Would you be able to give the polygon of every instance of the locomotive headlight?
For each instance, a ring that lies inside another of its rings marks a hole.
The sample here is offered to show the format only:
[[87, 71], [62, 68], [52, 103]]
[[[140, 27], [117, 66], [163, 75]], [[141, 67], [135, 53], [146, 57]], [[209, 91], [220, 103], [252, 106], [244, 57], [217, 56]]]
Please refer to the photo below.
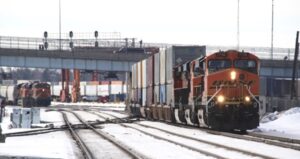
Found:
[[245, 99], [246, 102], [250, 102], [250, 97], [248, 96], [246, 96]]
[[217, 97], [218, 104], [219, 103], [223, 103], [225, 99], [223, 95], [221, 95]]
[[231, 80], [235, 80], [236, 78], [236, 72], [235, 71], [231, 71], [230, 74], [230, 76]]

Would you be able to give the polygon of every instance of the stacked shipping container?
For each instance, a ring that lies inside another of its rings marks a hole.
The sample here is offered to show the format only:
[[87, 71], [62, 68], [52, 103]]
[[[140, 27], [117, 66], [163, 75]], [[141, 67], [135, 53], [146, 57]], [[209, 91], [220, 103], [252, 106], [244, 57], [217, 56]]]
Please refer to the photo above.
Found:
[[[134, 94], [134, 90], [136, 86], [134, 82], [137, 80], [137, 85], [140, 85], [141, 92], [138, 96], [143, 99], [139, 102], [133, 96], [130, 100], [140, 103], [141, 106], [146, 107], [147, 115], [151, 115], [152, 118], [157, 119], [161, 119], [166, 118], [166, 120], [171, 120], [171, 114], [169, 113], [174, 106], [173, 71], [174, 66], [178, 65], [205, 55], [206, 46], [173, 46], [166, 49], [160, 49], [159, 53], [155, 54], [144, 60], [137, 63], [132, 66], [132, 94]], [[140, 68], [135, 69], [139, 66]]]

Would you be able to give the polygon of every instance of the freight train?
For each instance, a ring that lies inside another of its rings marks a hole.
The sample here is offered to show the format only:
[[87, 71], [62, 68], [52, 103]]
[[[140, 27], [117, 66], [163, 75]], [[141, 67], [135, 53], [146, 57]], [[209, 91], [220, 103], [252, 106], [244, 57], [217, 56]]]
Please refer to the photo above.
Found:
[[[80, 101], [89, 102], [99, 102], [103, 103], [112, 102], [124, 102], [125, 100], [127, 89], [127, 84], [122, 81], [88, 81], [90, 82], [85, 81], [81, 81], [80, 84]], [[53, 84], [52, 83], [51, 88], [52, 99], [56, 101], [60, 101], [60, 92], [62, 88], [63, 87], [59, 84]], [[72, 85], [69, 85], [69, 92], [73, 91], [72, 90]]]
[[259, 109], [260, 105], [259, 98], [259, 74], [260, 62], [257, 56], [247, 52], [241, 52], [233, 50], [221, 51], [207, 55], [195, 50], [200, 47], [194, 46], [185, 47], [181, 46], [174, 46], [166, 50], [162, 50], [157, 54], [137, 63], [132, 66], [130, 99], [129, 106], [132, 114], [155, 120], [161, 120], [192, 125], [198, 125], [201, 127], [208, 127], [213, 129], [230, 131], [235, 129], [242, 131], [255, 128], [259, 125]]
[[6, 104], [15, 105], [19, 105], [24, 107], [43, 106], [49, 106], [51, 103], [51, 96], [50, 85], [47, 83], [35, 81], [36, 82], [28, 82], [15, 85], [5, 86], [0, 86], [0, 95], [6, 98]]

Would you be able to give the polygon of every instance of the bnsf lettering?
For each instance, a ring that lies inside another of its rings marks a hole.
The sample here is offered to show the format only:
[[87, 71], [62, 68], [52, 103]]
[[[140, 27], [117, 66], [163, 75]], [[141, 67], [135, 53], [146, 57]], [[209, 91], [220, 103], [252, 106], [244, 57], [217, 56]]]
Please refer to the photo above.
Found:
[[227, 87], [236, 87], [238, 85], [246, 85], [251, 86], [254, 82], [253, 80], [247, 81], [238, 81], [222, 80], [215, 80], [214, 82], [213, 80], [212, 86], [209, 88], [212, 89], [218, 87], [222, 86], [220, 85]]

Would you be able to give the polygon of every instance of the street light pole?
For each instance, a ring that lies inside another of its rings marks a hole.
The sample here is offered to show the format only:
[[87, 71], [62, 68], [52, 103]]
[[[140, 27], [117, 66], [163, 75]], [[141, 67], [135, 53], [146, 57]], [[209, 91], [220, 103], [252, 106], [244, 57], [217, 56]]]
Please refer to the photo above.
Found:
[[274, 25], [274, 0], [272, 0], [272, 18], [271, 22], [272, 20], [271, 25], [271, 58], [273, 61], [273, 39]]
[[63, 49], [62, 48], [61, 43], [61, 0], [59, 0], [59, 50]]

